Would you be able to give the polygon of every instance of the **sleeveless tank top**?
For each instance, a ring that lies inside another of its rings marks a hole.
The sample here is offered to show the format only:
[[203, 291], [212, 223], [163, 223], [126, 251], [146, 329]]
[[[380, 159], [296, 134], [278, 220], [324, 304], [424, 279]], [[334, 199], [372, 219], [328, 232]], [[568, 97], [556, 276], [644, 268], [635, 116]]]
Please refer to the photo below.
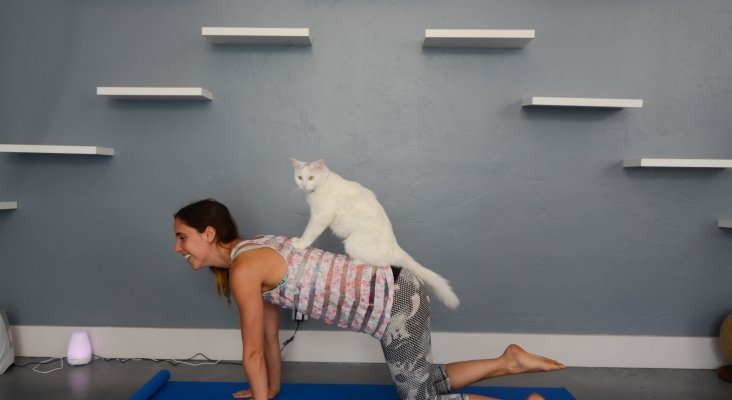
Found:
[[277, 252], [286, 260], [288, 267], [287, 273], [277, 287], [262, 294], [264, 301], [289, 309], [295, 309], [313, 319], [368, 334], [378, 339], [382, 337], [390, 319], [394, 292], [394, 279], [390, 265], [367, 265], [353, 263], [347, 256], [333, 253], [314, 248], [299, 250], [293, 248], [289, 237], [267, 235], [239, 243], [231, 252], [231, 261], [242, 252], [264, 247], [271, 248]]

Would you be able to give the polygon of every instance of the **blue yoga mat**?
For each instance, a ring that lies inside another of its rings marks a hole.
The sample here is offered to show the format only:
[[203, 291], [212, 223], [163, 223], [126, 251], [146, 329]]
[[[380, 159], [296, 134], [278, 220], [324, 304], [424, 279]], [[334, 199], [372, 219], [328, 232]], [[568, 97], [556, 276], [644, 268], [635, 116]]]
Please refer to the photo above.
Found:
[[[207, 382], [169, 381], [170, 374], [166, 369], [158, 373], [129, 399], [134, 400], [181, 400], [204, 399], [231, 399], [232, 393], [248, 388], [246, 383], [230, 382]], [[322, 400], [326, 399], [337, 400], [345, 399], [350, 400], [399, 400], [393, 385], [323, 384], [283, 384], [281, 391], [275, 400]], [[576, 400], [565, 388], [500, 387], [473, 386], [462, 390], [457, 393], [471, 393], [506, 400], [525, 400], [530, 393], [539, 393], [547, 400]]]

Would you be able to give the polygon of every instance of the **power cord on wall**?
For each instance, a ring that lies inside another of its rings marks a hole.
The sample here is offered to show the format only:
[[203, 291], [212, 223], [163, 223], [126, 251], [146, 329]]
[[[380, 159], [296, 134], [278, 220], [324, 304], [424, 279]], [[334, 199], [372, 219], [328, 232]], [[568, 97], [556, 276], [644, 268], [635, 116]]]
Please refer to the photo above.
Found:
[[296, 323], [296, 327], [291, 337], [282, 343], [282, 346], [280, 350], [281, 352], [295, 339], [295, 335], [296, 335], [299, 329], [302, 320], [297, 320]]

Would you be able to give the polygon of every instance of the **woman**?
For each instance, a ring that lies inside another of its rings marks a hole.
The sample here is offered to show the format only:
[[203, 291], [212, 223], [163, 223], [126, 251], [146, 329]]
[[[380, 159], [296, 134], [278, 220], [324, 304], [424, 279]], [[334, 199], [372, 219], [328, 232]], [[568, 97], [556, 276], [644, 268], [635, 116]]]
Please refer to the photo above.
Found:
[[[232, 293], [239, 309], [243, 350], [242, 361], [250, 389], [233, 393], [234, 398], [273, 399], [280, 391], [279, 307], [294, 308], [314, 319], [369, 334], [380, 340], [389, 369], [400, 399], [468, 399], [467, 395], [448, 393], [484, 379], [518, 373], [558, 370], [564, 367], [561, 363], [528, 353], [518, 346], [511, 344], [499, 358], [459, 362], [443, 365], [432, 365], [431, 358], [429, 299], [420, 281], [407, 270], [386, 266], [356, 265], [345, 256], [314, 249], [297, 250], [292, 247], [290, 239], [282, 236], [262, 236], [249, 240], [240, 238], [236, 225], [226, 206], [211, 199], [191, 203], [175, 214], [174, 227], [176, 238], [175, 251], [184, 256], [194, 270], [209, 268], [214, 273], [217, 291], [229, 301]], [[483, 396], [469, 395], [470, 400], [487, 399]], [[529, 400], [543, 399], [537, 394], [532, 394]]]

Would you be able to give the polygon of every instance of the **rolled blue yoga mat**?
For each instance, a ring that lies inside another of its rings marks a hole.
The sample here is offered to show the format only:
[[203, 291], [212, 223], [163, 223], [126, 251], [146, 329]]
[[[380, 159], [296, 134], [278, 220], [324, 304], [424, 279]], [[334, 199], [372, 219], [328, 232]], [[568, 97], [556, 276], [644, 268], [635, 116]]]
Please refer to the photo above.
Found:
[[167, 384], [171, 376], [169, 370], [161, 370], [155, 375], [146, 383], [134, 394], [130, 398], [130, 400], [146, 400], [153, 399], [155, 395], [161, 388]]

